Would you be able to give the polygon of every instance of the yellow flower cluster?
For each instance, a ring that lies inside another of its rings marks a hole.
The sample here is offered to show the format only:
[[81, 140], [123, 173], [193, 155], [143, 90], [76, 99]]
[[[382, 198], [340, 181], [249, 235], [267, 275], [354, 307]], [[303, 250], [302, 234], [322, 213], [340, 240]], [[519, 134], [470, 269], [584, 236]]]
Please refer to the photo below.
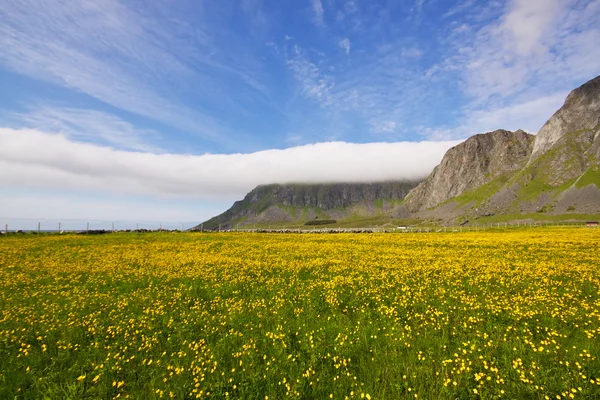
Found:
[[237, 233], [115, 234], [102, 237], [68, 236], [15, 236], [0, 238], [0, 398], [158, 398], [275, 399], [287, 398], [392, 399], [600, 398], [600, 271], [600, 230], [577, 228], [537, 228], [502, 232], [303, 235]]

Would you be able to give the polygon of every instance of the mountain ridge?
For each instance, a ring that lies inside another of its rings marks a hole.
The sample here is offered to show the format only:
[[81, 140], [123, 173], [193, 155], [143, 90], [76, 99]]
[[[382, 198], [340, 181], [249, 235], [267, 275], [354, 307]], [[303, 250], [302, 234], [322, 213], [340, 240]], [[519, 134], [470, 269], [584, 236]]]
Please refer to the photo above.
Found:
[[239, 225], [274, 224], [284, 223], [302, 225], [309, 221], [346, 219], [353, 217], [369, 217], [379, 214], [388, 213], [392, 215], [412, 188], [416, 187], [419, 181], [385, 181], [370, 183], [327, 183], [311, 184], [303, 183], [259, 185], [245, 196], [242, 200], [235, 202], [230, 209], [221, 214], [210, 219], [194, 228], [212, 230], [219, 228], [228, 229]]

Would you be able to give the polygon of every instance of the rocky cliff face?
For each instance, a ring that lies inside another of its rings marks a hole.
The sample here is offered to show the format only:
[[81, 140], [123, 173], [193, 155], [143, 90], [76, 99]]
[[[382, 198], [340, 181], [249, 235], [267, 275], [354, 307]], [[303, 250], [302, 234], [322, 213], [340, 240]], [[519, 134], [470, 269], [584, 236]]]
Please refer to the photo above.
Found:
[[245, 199], [253, 203], [269, 199], [268, 204], [281, 204], [285, 206], [304, 207], [317, 207], [324, 211], [341, 207], [347, 207], [362, 201], [374, 201], [378, 199], [385, 199], [396, 200], [403, 199], [416, 184], [409, 182], [385, 182], [383, 183], [368, 183], [362, 184], [356, 183], [320, 184], [310, 185], [306, 184], [274, 185], [259, 186], [247, 195]]
[[600, 120], [600, 75], [571, 92], [568, 96], [563, 106], [549, 119], [536, 136], [533, 149], [529, 163], [530, 164], [543, 154], [549, 150], [566, 134], [582, 131], [598, 131]]
[[476, 135], [449, 150], [443, 158], [441, 163], [434, 170], [420, 185], [410, 192], [405, 204], [410, 211], [416, 211], [433, 207], [438, 205], [469, 190], [479, 187], [506, 173], [511, 173], [520, 169], [525, 165], [531, 153], [534, 136], [526, 133], [521, 130], [514, 132], [498, 130], [490, 133]]
[[303, 223], [309, 219], [320, 218], [337, 218], [347, 216], [350, 208], [363, 204], [363, 213], [380, 212], [373, 207], [374, 202], [385, 201], [396, 204], [410, 192], [419, 182], [383, 182], [379, 183], [344, 183], [322, 184], [288, 184], [284, 185], [276, 184], [258, 186], [246, 195], [244, 199], [236, 202], [229, 210], [203, 223], [203, 229], [213, 229], [220, 225], [224, 229], [239, 223], [253, 223], [280, 222], [285, 221]]

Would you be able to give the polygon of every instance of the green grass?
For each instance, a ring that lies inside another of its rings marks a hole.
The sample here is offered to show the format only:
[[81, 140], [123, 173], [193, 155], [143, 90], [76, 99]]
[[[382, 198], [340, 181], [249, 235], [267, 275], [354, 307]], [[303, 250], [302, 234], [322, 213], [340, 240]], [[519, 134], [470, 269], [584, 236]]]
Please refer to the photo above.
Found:
[[316, 214], [318, 217], [319, 218], [324, 219], [328, 219], [328, 217], [323, 210], [319, 207], [312, 207], [312, 209]]
[[297, 219], [297, 209], [295, 206], [291, 205], [276, 204], [276, 208], [277, 207], [286, 212], [294, 219]]
[[555, 190], [555, 187], [554, 187], [543, 182], [544, 181], [534, 179], [524, 184], [519, 190], [517, 194], [517, 199], [520, 201], [534, 200], [538, 198], [541, 194]]
[[587, 170], [576, 183], [575, 186], [579, 189], [589, 185], [594, 185], [600, 188], [600, 167], [596, 166], [597, 167], [592, 167]]
[[459, 206], [463, 206], [473, 202], [477, 205], [479, 205], [487, 200], [501, 189], [506, 183], [509, 179], [509, 175], [503, 175], [475, 189], [466, 192], [450, 200], [454, 202]]
[[534, 221], [543, 222], [555, 222], [578, 221], [586, 221], [591, 220], [596, 221], [600, 221], [600, 214], [577, 214], [573, 213], [569, 214], [553, 215], [538, 213], [516, 214], [497, 215], [485, 217], [481, 217], [471, 221], [471, 224], [482, 224], [513, 221], [530, 219]]
[[338, 220], [334, 223], [330, 224], [320, 225], [317, 227], [305, 226], [305, 222], [297, 221], [290, 222], [286, 221], [272, 223], [248, 224], [240, 227], [244, 229], [302, 229], [300, 230], [309, 229], [344, 228], [368, 228], [387, 227], [424, 225], [424, 222], [414, 219], [407, 219], [391, 218], [388, 216], [379, 215], [371, 216], [361, 216], [355, 214], [346, 218]]

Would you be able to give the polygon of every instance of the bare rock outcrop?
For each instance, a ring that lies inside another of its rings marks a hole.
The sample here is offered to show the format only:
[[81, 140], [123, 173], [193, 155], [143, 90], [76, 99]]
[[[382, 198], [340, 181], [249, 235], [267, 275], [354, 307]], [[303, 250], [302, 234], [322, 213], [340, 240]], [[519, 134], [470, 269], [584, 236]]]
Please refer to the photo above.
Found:
[[471, 189], [479, 187], [504, 174], [521, 169], [528, 160], [531, 153], [534, 136], [520, 130], [514, 132], [502, 130], [473, 136], [464, 142], [448, 150], [441, 162], [427, 178], [417, 187], [410, 192], [405, 203], [407, 208], [412, 212], [436, 206]]
[[581, 131], [598, 131], [598, 127], [600, 123], [600, 75], [571, 92], [568, 96], [563, 106], [549, 119], [536, 136], [534, 143], [533, 150], [528, 164], [530, 164], [543, 154], [552, 148], [565, 134], [574, 133]]

